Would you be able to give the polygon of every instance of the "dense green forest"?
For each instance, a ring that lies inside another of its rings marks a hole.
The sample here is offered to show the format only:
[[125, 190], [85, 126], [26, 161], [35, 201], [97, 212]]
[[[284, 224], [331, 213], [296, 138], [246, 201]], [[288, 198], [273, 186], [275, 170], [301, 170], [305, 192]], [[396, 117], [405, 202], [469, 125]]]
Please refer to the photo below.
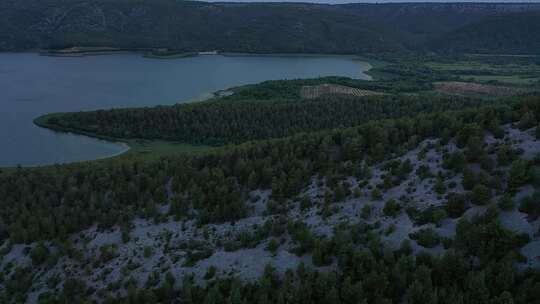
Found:
[[455, 53], [489, 53], [498, 52], [501, 54], [515, 54], [538, 53], [531, 50], [540, 49], [540, 40], [537, 35], [540, 31], [540, 24], [539, 20], [540, 16], [539, 12], [529, 12], [527, 13], [516, 13], [500, 16], [491, 16], [449, 33], [441, 37], [433, 42], [433, 48], [446, 52]]
[[[499, 101], [492, 98], [487, 100], [473, 93], [454, 95], [438, 91], [434, 84], [452, 81], [465, 81], [459, 85], [466, 87], [475, 84], [473, 77], [505, 77], [514, 74], [516, 83], [506, 84], [509, 95], [527, 94], [538, 90], [539, 86], [534, 82], [517, 83], [522, 78], [533, 81], [540, 75], [539, 65], [532, 60], [507, 60], [488, 57], [476, 58], [469, 56], [447, 57], [431, 56], [421, 59], [413, 54], [398, 59], [394, 58], [379, 64], [369, 72], [376, 76], [377, 80], [369, 81], [340, 77], [328, 77], [309, 79], [268, 81], [229, 89], [231, 95], [226, 94], [203, 102], [178, 104], [171, 106], [159, 106], [150, 108], [118, 109], [73, 113], [61, 113], [43, 116], [35, 120], [39, 125], [61, 131], [72, 131], [93, 136], [121, 139], [163, 140], [216, 146], [241, 143], [246, 141], [285, 137], [298, 133], [354, 126], [369, 120], [408, 116], [423, 113], [482, 106], [488, 101], [493, 104]], [[341, 94], [324, 94], [315, 98], [307, 98], [301, 95], [302, 88], [319, 85], [337, 85], [364, 90], [374, 95], [360, 96]], [[479, 85], [481, 89], [496, 91], [496, 87], [483, 87]], [[491, 96], [488, 92], [484, 97], [497, 97], [496, 93]], [[489, 80], [488, 84], [499, 84]]]
[[[540, 100], [537, 91], [538, 62], [533, 58], [465, 55], [441, 57], [405, 54], [398, 58], [384, 57], [370, 73], [378, 80], [366, 81], [340, 77], [273, 81], [231, 88], [207, 101], [159, 107], [51, 114], [38, 118], [37, 123], [48, 128], [129, 141], [220, 145], [203, 153], [187, 153], [172, 148], [169, 154], [139, 159], [126, 157], [38, 168], [5, 168], [0, 173], [0, 302], [76, 303], [95, 302], [118, 303], [310, 303], [539, 303], [538, 245], [540, 166]], [[337, 85], [352, 90], [306, 98], [303, 89]], [[456, 83], [469, 91], [440, 91], [440, 84]], [[499, 95], [496, 91], [503, 88], [513, 94]], [[249, 277], [239, 269], [245, 268], [254, 273]], [[479, 77], [498, 77], [498, 82]]]
[[[32, 170], [18, 169], [0, 174], [2, 238], [9, 238], [13, 244], [53, 239], [62, 249], [56, 254], [73, 254], [67, 236], [96, 223], [103, 229], [119, 225], [129, 228], [129, 222], [136, 217], [150, 218], [159, 223], [169, 216], [194, 218], [201, 224], [242, 219], [249, 212], [245, 202], [251, 189], [271, 189], [277, 212], [301, 191], [315, 174], [328, 180], [328, 206], [348, 195], [341, 182], [349, 176], [368, 177], [363, 167], [403, 154], [428, 138], [440, 138], [442, 142], [455, 141], [465, 152], [445, 152], [444, 165], [451, 172], [463, 172], [463, 187], [470, 193], [459, 199], [449, 196], [445, 208], [450, 216], [459, 216], [468, 204], [484, 205], [494, 191], [511, 193], [524, 184], [537, 184], [538, 159], [520, 160], [516, 153], [501, 145], [497, 151], [487, 151], [482, 144], [485, 132], [501, 137], [502, 126], [512, 122], [521, 129], [536, 128], [540, 117], [540, 100], [535, 96], [517, 98], [499, 105], [466, 110], [441, 112], [365, 123], [355, 127], [303, 134], [276, 140], [248, 143], [205, 156], [180, 156], [151, 163], [110, 162], [66, 165]], [[377, 226], [344, 227], [336, 231], [332, 239], [315, 239], [299, 224], [287, 223], [288, 232], [299, 244], [298, 253], [312, 252], [313, 265], [326, 265], [336, 258], [340, 270], [321, 274], [302, 268], [281, 278], [268, 267], [259, 282], [253, 284], [227, 280], [217, 280], [203, 289], [186, 281], [181, 290], [174, 289], [175, 275], [171, 274], [157, 286], [153, 282], [141, 291], [126, 282], [129, 295], [109, 302], [142, 303], [174, 302], [179, 299], [196, 303], [246, 303], [276, 301], [283, 303], [394, 303], [406, 300], [411, 303], [537, 303], [540, 275], [534, 271], [519, 272], [511, 265], [523, 259], [517, 250], [529, 241], [529, 236], [514, 233], [501, 226], [497, 217], [499, 208], [508, 208], [505, 202], [491, 207], [483, 216], [459, 221], [454, 238], [444, 241], [449, 252], [439, 258], [423, 254], [412, 256], [406, 242], [395, 252], [382, 245], [371, 232]], [[85, 288], [85, 283], [75, 278], [66, 278], [64, 288], [58, 293], [44, 293], [39, 297], [43, 303], [77, 302], [96, 291]], [[33, 271], [17, 267], [6, 279], [6, 297], [24, 297], [31, 286]], [[390, 189], [412, 172], [404, 164], [387, 165], [390, 184], [381, 186]], [[424, 232], [413, 237], [427, 247], [440, 242], [438, 234]], [[537, 203], [524, 201], [519, 208], [532, 216], [540, 215]], [[167, 187], [169, 181], [174, 195], [168, 215], [158, 212], [159, 206], [170, 198]], [[32, 260], [39, 265], [53, 253], [31, 251]], [[434, 221], [433, 216], [406, 211], [419, 221]], [[468, 164], [481, 164], [482, 172], [469, 172]], [[388, 203], [384, 213], [392, 215], [396, 209]], [[498, 163], [488, 160], [491, 153], [497, 153]], [[508, 163], [512, 163], [510, 171], [501, 171]], [[188, 206], [192, 206], [196, 213], [191, 213]]]
[[430, 51], [445, 52], [454, 51], [525, 54], [538, 54], [538, 30], [540, 5], [532, 4], [478, 4], [472, 3], [440, 4], [370, 4], [326, 5], [287, 3], [239, 4], [168, 0], [121, 0], [117, 1], [53, 0], [4, 0], [0, 5], [0, 50], [28, 50], [65, 48], [75, 46], [90, 47], [95, 46], [128, 49], [146, 49], [167, 48], [176, 52], [185, 52], [215, 50], [227, 52], [276, 53], [346, 53], [350, 54], [407, 51]]
[[4, 223], [2, 236], [17, 242], [23, 242], [66, 235], [96, 222], [107, 227], [148, 212], [155, 212], [155, 206], [166, 199], [165, 183], [172, 177], [174, 190], [186, 191], [187, 197], [194, 199], [193, 204], [203, 211], [198, 213], [202, 222], [229, 220], [241, 217], [244, 210], [242, 202], [248, 189], [272, 187], [274, 196], [283, 199], [294, 196], [308, 181], [310, 176], [317, 174], [325, 175], [355, 173], [354, 163], [365, 161], [372, 163], [381, 161], [395, 153], [402, 153], [409, 147], [414, 147], [422, 138], [433, 137], [452, 138], [463, 128], [468, 128], [470, 123], [479, 123], [479, 126], [497, 132], [500, 124], [516, 119], [525, 111], [531, 121], [538, 121], [536, 110], [540, 105], [537, 97], [531, 97], [529, 102], [521, 102], [513, 111], [506, 105], [453, 112], [441, 112], [402, 119], [377, 121], [352, 128], [344, 128], [316, 133], [307, 133], [283, 139], [249, 143], [205, 156], [181, 156], [149, 164], [115, 162], [78, 164], [59, 166], [37, 170], [19, 169], [1, 174], [0, 192], [4, 206], [0, 212]]
[[153, 140], [157, 139], [177, 141], [195, 144], [218, 145], [281, 137], [298, 133], [358, 125], [367, 120], [407, 116], [417, 114], [484, 105], [484, 100], [455, 97], [421, 96], [387, 96], [358, 97], [334, 96], [321, 97], [315, 100], [299, 100], [245, 101], [227, 102], [223, 100], [209, 102], [182, 104], [141, 109], [123, 109], [54, 115], [50, 117], [45, 117], [45, 125], [54, 128], [123, 139], [129, 138]]
[[[413, 256], [406, 242], [398, 251], [390, 251], [361, 226], [341, 227], [336, 236], [323, 245], [323, 259], [336, 256], [340, 271], [326, 273], [313, 270], [303, 264], [296, 269], [287, 271], [283, 276], [268, 264], [260, 279], [253, 283], [246, 283], [236, 279], [217, 280], [204, 287], [197, 286], [189, 277], [183, 279], [181, 288], [173, 288], [177, 279], [169, 272], [165, 281], [152, 289], [136, 289], [134, 285], [128, 286], [128, 296], [107, 299], [104, 303], [174, 303], [178, 301], [185, 303], [286, 303], [295, 304], [306, 303], [328, 304], [351, 303], [415, 303], [419, 304], [432, 303], [476, 303], [480, 304], [535, 303], [540, 302], [540, 274], [532, 271], [522, 273], [516, 272], [512, 265], [515, 258], [514, 249], [522, 244], [522, 240], [502, 228], [496, 221], [496, 211], [470, 221], [460, 221], [455, 241], [455, 249], [439, 257], [434, 257], [426, 253]], [[69, 285], [69, 289], [56, 296], [50, 294], [42, 297], [42, 303], [61, 303], [76, 301], [84, 296], [85, 286], [74, 277]], [[479, 250], [487, 255], [478, 264], [472, 263], [471, 258]]]
[[[249, 303], [438, 304], [540, 304], [540, 57], [531, 56], [487, 56], [473, 53], [512, 54], [539, 54], [540, 4], [435, 3], [322, 5], [299, 3], [213, 3], [171, 0], [5, 0], [0, 2], [0, 51], [62, 49], [77, 46], [107, 50], [143, 50], [150, 56], [191, 56], [200, 51], [267, 53], [361, 53], [376, 66], [369, 72], [376, 80], [368, 81], [339, 77], [272, 81], [231, 88], [207, 101], [169, 106], [50, 114], [35, 119], [37, 124], [47, 128], [130, 142], [200, 145], [200, 152], [185, 153], [179, 148], [150, 158], [120, 157], [95, 161], [31, 168], [0, 168], [0, 303], [156, 303], [245, 304]], [[340, 93], [303, 94], [319, 86], [346, 88]]]

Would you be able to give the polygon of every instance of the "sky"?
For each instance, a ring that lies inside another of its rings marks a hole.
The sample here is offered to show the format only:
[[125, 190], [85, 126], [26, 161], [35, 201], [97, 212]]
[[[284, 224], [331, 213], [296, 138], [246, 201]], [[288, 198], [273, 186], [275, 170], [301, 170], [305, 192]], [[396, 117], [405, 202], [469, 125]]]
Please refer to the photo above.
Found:
[[494, 3], [494, 2], [501, 3], [540, 3], [540, 0], [463, 0], [459, 1], [445, 0], [206, 0], [212, 2], [300, 2], [323, 3], [332, 4], [355, 3], [396, 3], [419, 2], [429, 2], [448, 3], [471, 2]]

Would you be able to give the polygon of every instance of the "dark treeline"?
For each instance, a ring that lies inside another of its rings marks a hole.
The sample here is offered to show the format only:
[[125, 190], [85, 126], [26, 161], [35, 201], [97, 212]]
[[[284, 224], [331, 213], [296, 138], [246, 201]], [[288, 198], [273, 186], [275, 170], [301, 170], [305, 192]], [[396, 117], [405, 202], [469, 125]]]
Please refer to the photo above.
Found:
[[411, 51], [431, 51], [446, 52], [451, 51], [523, 54], [538, 53], [539, 37], [539, 6], [535, 4], [447, 3], [433, 3], [325, 5], [302, 3], [216, 3], [168, 0], [105, 0], [83, 1], [49, 0], [3, 0], [0, 4], [0, 51], [65, 48], [74, 46], [93, 47], [113, 47], [127, 49], [154, 48], [165, 48], [187, 52], [213, 50], [230, 52], [271, 53], [336, 53], [345, 54]]
[[288, 136], [296, 133], [354, 126], [370, 120], [408, 116], [425, 113], [479, 106], [485, 104], [484, 100], [455, 97], [421, 96], [399, 96], [387, 95], [366, 97], [324, 96], [314, 100], [272, 100], [263, 102], [255, 101], [239, 101], [233, 102], [217, 101], [148, 108], [103, 110], [55, 115], [46, 121], [46, 126], [58, 129], [71, 130], [105, 136], [120, 138], [164, 139], [199, 144], [218, 145]]
[[136, 216], [160, 218], [156, 207], [167, 200], [166, 184], [172, 179], [172, 214], [184, 216], [189, 205], [198, 210], [197, 217], [203, 223], [238, 219], [246, 214], [244, 203], [248, 189], [271, 188], [273, 197], [279, 201], [293, 197], [309, 180], [312, 175], [331, 176], [357, 175], [359, 171], [361, 161], [373, 163], [415, 147], [423, 139], [429, 137], [441, 137], [446, 140], [452, 138], [467, 124], [476, 123], [478, 127], [496, 131], [500, 123], [518, 120], [527, 112], [526, 119], [538, 121], [540, 114], [540, 103], [535, 96], [530, 102], [522, 102], [514, 110], [504, 105], [460, 112], [444, 112], [409, 118], [368, 123], [357, 127], [299, 135], [283, 139], [248, 143], [206, 156], [168, 158], [149, 163], [129, 162], [110, 162], [68, 165], [32, 170], [19, 169], [14, 172], [5, 172], [0, 175], [0, 198], [1, 236], [17, 243], [44, 239], [61, 238], [97, 222], [102, 228], [124, 223]]
[[475, 22], [459, 29], [451, 32], [431, 42], [434, 49], [449, 53], [482, 53], [517, 54], [521, 52], [524, 54], [539, 54], [540, 40], [538, 37], [538, 31], [540, 31], [539, 12], [525, 12], [502, 15], [491, 16]]

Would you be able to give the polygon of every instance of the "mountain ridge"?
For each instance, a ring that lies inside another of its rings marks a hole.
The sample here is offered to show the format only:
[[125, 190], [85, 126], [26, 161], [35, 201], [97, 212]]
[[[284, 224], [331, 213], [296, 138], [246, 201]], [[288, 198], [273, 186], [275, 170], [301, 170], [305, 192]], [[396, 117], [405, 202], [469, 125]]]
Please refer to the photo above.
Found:
[[[491, 38], [476, 34], [474, 24], [480, 24], [479, 29], [492, 24], [492, 18], [502, 19], [504, 24], [514, 27], [508, 31], [518, 34], [523, 25], [510, 22], [517, 14], [535, 14], [540, 12], [540, 4], [428, 3], [393, 4], [351, 4], [337, 5], [294, 3], [216, 3], [168, 0], [150, 1], [144, 0], [96, 1], [74, 0], [16, 1], [8, 0], [0, 4], [0, 51], [14, 51], [44, 49], [58, 49], [76, 46], [104, 46], [122, 48], [165, 48], [186, 51], [218, 50], [228, 52], [275, 53], [340, 53], [415, 52], [455, 50], [463, 49], [474, 52], [484, 52], [483, 41]], [[463, 39], [451, 39], [452, 45], [439, 43], [447, 37], [463, 31], [474, 31], [471, 35], [482, 38], [474, 41]], [[529, 44], [525, 43], [518, 48], [505, 46], [501, 49], [518, 53], [538, 53], [535, 40]], [[494, 33], [500, 30], [497, 26], [491, 29]], [[533, 37], [536, 32], [532, 32], [526, 37]]]

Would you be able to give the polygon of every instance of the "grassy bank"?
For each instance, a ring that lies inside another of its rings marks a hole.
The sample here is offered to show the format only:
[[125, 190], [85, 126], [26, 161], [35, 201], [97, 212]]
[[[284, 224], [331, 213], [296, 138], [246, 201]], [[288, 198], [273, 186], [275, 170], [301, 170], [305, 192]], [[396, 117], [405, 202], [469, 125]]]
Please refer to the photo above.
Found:
[[65, 114], [63, 113], [51, 113], [39, 117], [34, 120], [35, 124], [40, 127], [49, 129], [58, 132], [67, 132], [82, 135], [107, 141], [127, 144], [130, 148], [126, 152], [113, 156], [91, 161], [108, 161], [113, 160], [118, 161], [129, 160], [150, 161], [157, 160], [163, 157], [172, 156], [180, 154], [199, 154], [208, 152], [218, 149], [214, 147], [202, 145], [196, 145], [171, 141], [138, 139], [124, 139], [101, 135], [77, 129], [69, 128], [52, 123], [50, 120]]

